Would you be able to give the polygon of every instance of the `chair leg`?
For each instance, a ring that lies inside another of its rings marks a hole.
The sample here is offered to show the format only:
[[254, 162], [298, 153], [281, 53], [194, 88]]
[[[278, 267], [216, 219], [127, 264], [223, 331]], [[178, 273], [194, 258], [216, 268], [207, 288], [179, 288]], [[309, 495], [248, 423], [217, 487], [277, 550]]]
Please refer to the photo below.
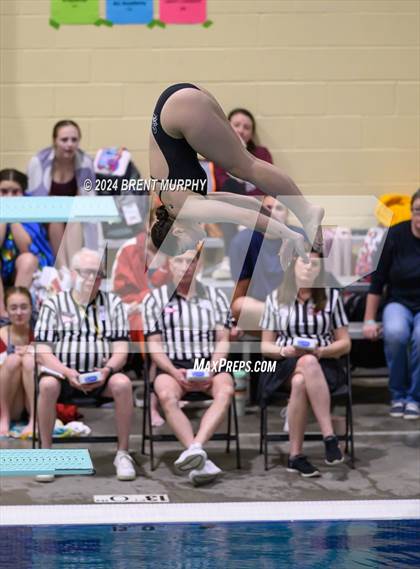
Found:
[[141, 452], [144, 456], [146, 454], [145, 447], [146, 440], [147, 416], [147, 392], [148, 388], [147, 383], [147, 378], [145, 378], [145, 381], [143, 397], [143, 407], [142, 430], [142, 435]]
[[150, 456], [151, 470], [153, 471], [155, 470], [154, 455], [154, 448], [153, 431], [151, 413], [151, 390], [150, 385], [148, 390], [147, 413], [147, 417], [149, 437], [149, 444]]
[[344, 451], [347, 456], [349, 449], [349, 406], [348, 397], [347, 399], [346, 405], [345, 430], [345, 447]]
[[268, 469], [268, 442], [267, 438], [268, 424], [267, 408], [264, 408], [263, 411], [264, 415], [263, 422], [263, 428], [264, 450], [264, 466], [266, 472]]
[[36, 355], [36, 349], [35, 347], [34, 358], [35, 362], [34, 367], [34, 390], [33, 394], [34, 416], [33, 428], [32, 437], [32, 449], [36, 449], [36, 439], [37, 423], [38, 419], [37, 412], [38, 388], [38, 369]]
[[232, 420], [231, 422], [232, 414], [232, 406], [234, 409], [234, 414], [236, 415], [235, 410], [236, 412], [236, 409], [235, 400], [233, 396], [231, 404], [229, 407], [228, 411], [228, 415], [227, 422], [228, 420], [227, 429], [227, 436], [226, 453], [230, 453], [230, 445], [232, 434], [231, 435], [231, 430], [232, 424], [231, 426]]
[[237, 469], [241, 469], [240, 443], [239, 436], [239, 432], [238, 419], [236, 403], [235, 399], [233, 397], [233, 414], [235, 431], [234, 439], [235, 437], [236, 447], [236, 461]]
[[350, 357], [347, 353], [345, 365], [347, 380], [348, 394], [347, 392], [346, 415], [346, 424], [345, 447], [345, 452], [348, 456], [350, 448], [350, 466], [352, 469], [356, 467], [354, 465], [355, 460], [354, 445], [354, 430], [353, 423], [352, 400], [352, 389], [351, 374]]
[[352, 411], [352, 400], [350, 395], [349, 406], [349, 432], [350, 454], [350, 465], [353, 470], [355, 467], [355, 460], [354, 439], [353, 414]]

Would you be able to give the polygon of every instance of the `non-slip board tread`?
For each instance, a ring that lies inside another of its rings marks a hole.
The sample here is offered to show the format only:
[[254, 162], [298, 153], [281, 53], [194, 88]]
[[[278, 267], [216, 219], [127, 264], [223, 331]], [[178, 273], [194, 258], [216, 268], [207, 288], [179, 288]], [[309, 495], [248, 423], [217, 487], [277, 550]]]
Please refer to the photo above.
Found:
[[0, 452], [0, 476], [31, 476], [39, 474], [71, 475], [90, 474], [94, 474], [94, 468], [89, 453], [88, 449], [62, 449], [58, 450], [52, 449], [2, 449]]

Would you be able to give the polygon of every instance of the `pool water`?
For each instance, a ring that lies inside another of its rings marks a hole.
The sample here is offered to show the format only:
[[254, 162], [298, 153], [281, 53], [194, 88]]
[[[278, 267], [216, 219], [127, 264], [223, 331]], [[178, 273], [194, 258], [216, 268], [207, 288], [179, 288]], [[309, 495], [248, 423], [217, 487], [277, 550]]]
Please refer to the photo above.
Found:
[[195, 523], [71, 526], [0, 527], [0, 569], [7, 569], [174, 569], [232, 569], [277, 569], [281, 568], [306, 569], [400, 568], [420, 566], [420, 520], [399, 520], [395, 521], [334, 521]]

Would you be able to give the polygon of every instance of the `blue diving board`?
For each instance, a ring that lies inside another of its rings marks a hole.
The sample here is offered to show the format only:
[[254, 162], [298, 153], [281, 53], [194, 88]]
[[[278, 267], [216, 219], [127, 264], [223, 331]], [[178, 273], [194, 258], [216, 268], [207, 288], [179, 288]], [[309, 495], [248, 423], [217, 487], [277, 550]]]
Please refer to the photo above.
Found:
[[66, 475], [91, 475], [95, 473], [88, 449], [65, 449], [61, 450], [49, 449], [0, 449], [0, 477], [25, 476], [35, 476], [39, 474]]
[[120, 217], [112, 196], [105, 196], [97, 197], [93, 196], [59, 197], [53, 196], [33, 197], [27, 196], [25, 197], [13, 197], [1, 198], [0, 207], [0, 223], [26, 222], [38, 222], [42, 223], [57, 222], [90, 222], [95, 223], [100, 221], [109, 222], [120, 221]]

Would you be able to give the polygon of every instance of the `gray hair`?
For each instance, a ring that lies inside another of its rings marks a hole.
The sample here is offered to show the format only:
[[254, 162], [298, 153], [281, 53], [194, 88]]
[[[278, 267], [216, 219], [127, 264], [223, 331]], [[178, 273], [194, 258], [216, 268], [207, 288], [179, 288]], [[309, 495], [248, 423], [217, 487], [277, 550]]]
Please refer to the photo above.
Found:
[[82, 248], [82, 249], [75, 253], [71, 260], [71, 269], [75, 270], [73, 269], [79, 268], [81, 258], [88, 255], [96, 257], [100, 265], [102, 262], [102, 255], [97, 251], [87, 248]]

